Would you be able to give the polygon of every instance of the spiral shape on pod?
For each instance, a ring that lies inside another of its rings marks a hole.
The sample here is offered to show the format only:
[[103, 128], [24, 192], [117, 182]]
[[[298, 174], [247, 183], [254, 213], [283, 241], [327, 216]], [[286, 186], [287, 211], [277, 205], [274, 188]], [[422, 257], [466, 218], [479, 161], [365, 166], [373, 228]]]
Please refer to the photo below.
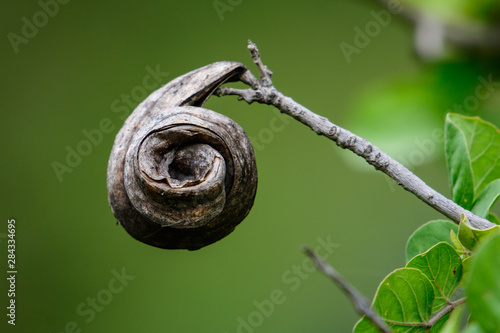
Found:
[[107, 183], [109, 203], [117, 220], [131, 236], [149, 245], [167, 249], [184, 249], [195, 250], [210, 244], [228, 235], [248, 214], [253, 204], [257, 186], [257, 173], [253, 148], [243, 129], [230, 118], [201, 107], [216, 88], [225, 82], [238, 80], [247, 69], [242, 63], [224, 61], [212, 64], [198, 69], [177, 78], [148, 96], [131, 114], [117, 135], [109, 160]]

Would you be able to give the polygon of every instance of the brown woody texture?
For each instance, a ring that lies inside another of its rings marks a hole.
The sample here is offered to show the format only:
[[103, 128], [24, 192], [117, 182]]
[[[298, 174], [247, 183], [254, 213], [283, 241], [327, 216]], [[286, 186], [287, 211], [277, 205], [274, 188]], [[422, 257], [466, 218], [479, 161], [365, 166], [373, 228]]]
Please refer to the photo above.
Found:
[[150, 245], [167, 249], [184, 249], [195, 250], [210, 244], [228, 235], [248, 214], [253, 204], [257, 186], [257, 173], [253, 149], [247, 136], [241, 127], [229, 118], [215, 112], [202, 108], [203, 104], [220, 85], [226, 82], [238, 80], [248, 70], [242, 63], [225, 61], [212, 64], [195, 70], [173, 80], [147, 97], [128, 118], [117, 135], [109, 160], [107, 181], [108, 199], [113, 212], [118, 221], [132, 237]]

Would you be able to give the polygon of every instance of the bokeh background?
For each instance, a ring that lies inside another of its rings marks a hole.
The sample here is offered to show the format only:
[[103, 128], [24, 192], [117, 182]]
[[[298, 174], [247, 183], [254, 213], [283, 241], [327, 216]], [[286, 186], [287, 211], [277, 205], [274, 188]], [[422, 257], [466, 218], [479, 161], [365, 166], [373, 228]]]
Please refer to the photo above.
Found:
[[[349, 332], [358, 318], [346, 297], [324, 276], [312, 270], [300, 248], [304, 244], [317, 248], [323, 241], [333, 243], [326, 260], [371, 299], [381, 278], [404, 264], [406, 239], [422, 223], [442, 216], [393, 184], [385, 175], [371, 170], [349, 152], [267, 106], [246, 104], [233, 97], [211, 98], [205, 106], [237, 120], [254, 142], [260, 180], [255, 205], [246, 220], [228, 237], [199, 251], [168, 251], [147, 246], [132, 239], [116, 222], [107, 203], [106, 167], [115, 136], [128, 113], [149, 93], [177, 76], [219, 60], [241, 61], [255, 71], [246, 47], [249, 38], [256, 42], [279, 90], [318, 113], [381, 146], [436, 189], [449, 196], [442, 137], [432, 135], [443, 129], [445, 113], [462, 105], [462, 112], [500, 124], [498, 83], [490, 85], [488, 98], [477, 98], [475, 91], [484, 79], [496, 82], [498, 71], [494, 52], [447, 50], [446, 54], [424, 60], [414, 50], [414, 27], [396, 13], [389, 16], [391, 22], [372, 24], [371, 36], [356, 47], [356, 35], [377, 19], [372, 13], [387, 9], [375, 1], [228, 1], [61, 1], [30, 1], [3, 1], [0, 46], [2, 153], [0, 248], [7, 273], [7, 219], [16, 218], [17, 312], [15, 328], [6, 323], [7, 282], [1, 283], [2, 332], [246, 332]], [[103, 119], [112, 127], [66, 172], [57, 174], [53, 165], [66, 165], [67, 153], [87, 140], [84, 132], [98, 129]], [[146, 90], [142, 81], [152, 70], [162, 74]], [[118, 273], [129, 277], [121, 284], [113, 281]], [[344, 43], [358, 48], [347, 57]], [[279, 303], [268, 304], [279, 293]], [[35, 22], [35, 29], [26, 26]]]

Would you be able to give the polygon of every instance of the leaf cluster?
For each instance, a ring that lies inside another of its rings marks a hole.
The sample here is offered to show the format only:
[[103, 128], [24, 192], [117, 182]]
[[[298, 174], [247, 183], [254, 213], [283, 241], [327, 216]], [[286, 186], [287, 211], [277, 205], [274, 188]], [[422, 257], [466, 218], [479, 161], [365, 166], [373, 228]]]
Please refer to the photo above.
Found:
[[[437, 220], [428, 222], [415, 231], [408, 241], [406, 251], [407, 263], [405, 267], [397, 269], [384, 278], [377, 289], [372, 305], [374, 309], [394, 332], [492, 333], [500, 331], [500, 224], [485, 231], [474, 228], [463, 213], [459, 226], [447, 220]], [[447, 114], [445, 126], [445, 150], [452, 198], [457, 203], [481, 217], [487, 218], [494, 223], [499, 224], [499, 218], [490, 211], [500, 195], [500, 132], [495, 126], [476, 117], [468, 117], [456, 114]], [[364, 315], [355, 325], [354, 332], [379, 332], [378, 328]]]

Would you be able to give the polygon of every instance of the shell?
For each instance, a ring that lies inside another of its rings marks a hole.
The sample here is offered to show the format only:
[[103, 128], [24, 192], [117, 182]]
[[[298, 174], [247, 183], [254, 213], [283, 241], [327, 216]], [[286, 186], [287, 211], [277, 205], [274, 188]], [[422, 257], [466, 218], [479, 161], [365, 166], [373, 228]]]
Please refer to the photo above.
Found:
[[153, 93], [136, 108], [126, 121], [116, 137], [109, 161], [107, 183], [109, 203], [117, 220], [131, 236], [149, 245], [167, 249], [184, 249], [195, 250], [215, 242], [228, 235], [248, 214], [253, 204], [257, 187], [257, 173], [254, 152], [249, 139], [242, 128], [230, 118], [201, 107], [216, 88], [225, 82], [237, 80], [248, 69], [238, 62], [217, 62], [200, 68], [175, 79]]

